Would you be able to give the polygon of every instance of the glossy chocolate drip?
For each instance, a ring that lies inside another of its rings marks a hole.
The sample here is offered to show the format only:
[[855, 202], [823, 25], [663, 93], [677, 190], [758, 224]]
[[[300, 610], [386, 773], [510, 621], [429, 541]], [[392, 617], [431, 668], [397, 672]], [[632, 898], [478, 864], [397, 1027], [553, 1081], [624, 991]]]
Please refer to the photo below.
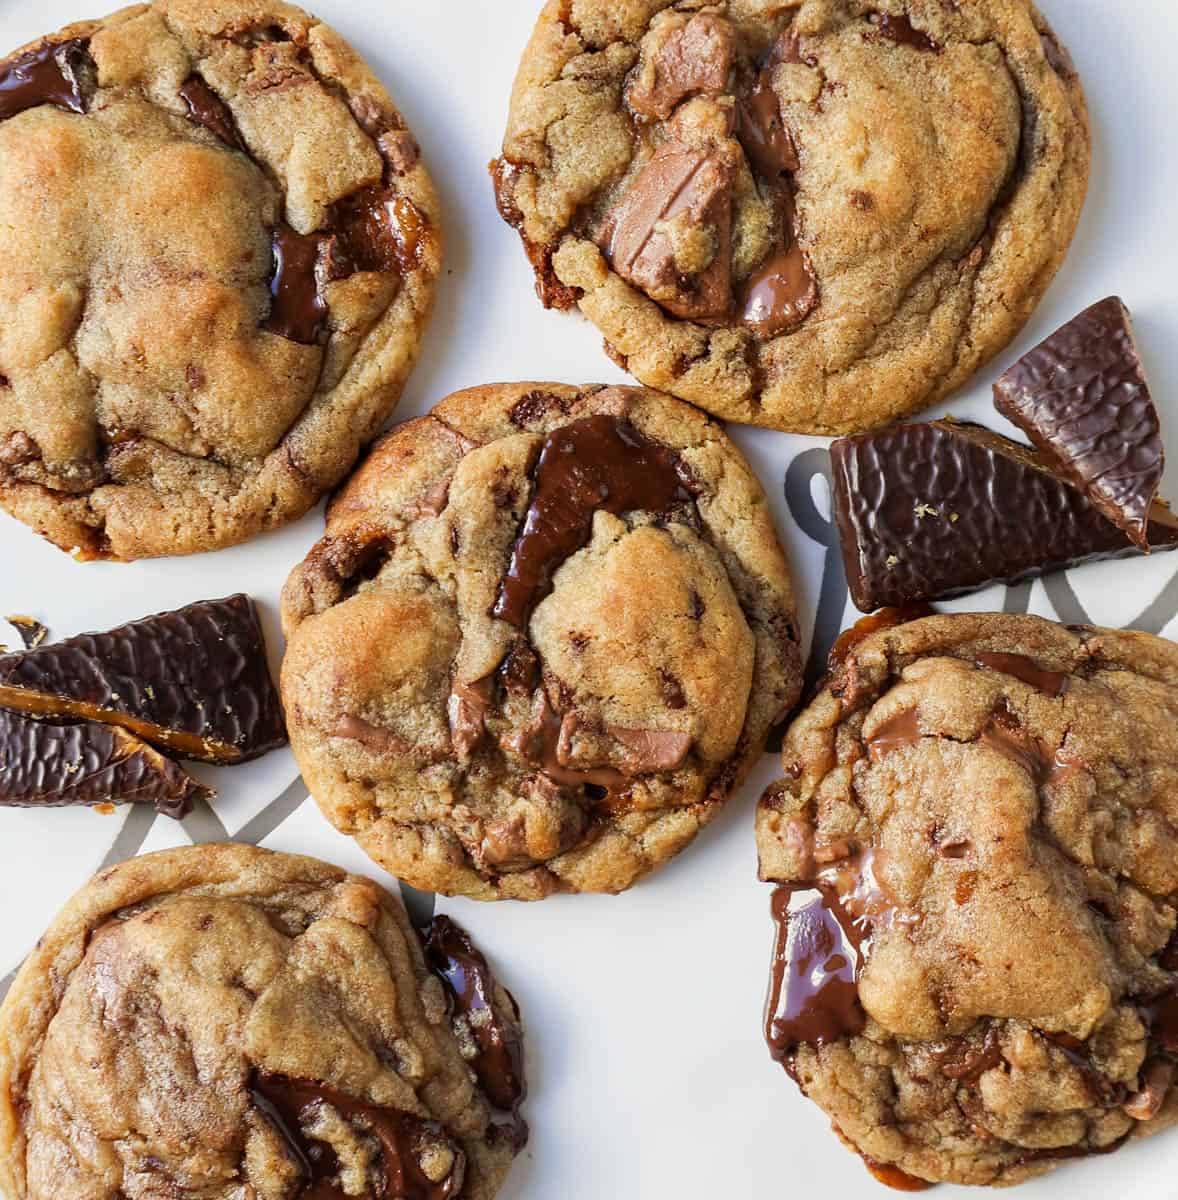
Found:
[[519, 1108], [526, 1096], [522, 1041], [517, 1027], [503, 1023], [494, 1006], [496, 983], [487, 961], [473, 944], [467, 933], [447, 916], [441, 915], [434, 918], [424, 938], [424, 950], [430, 966], [444, 983], [451, 998], [453, 1018], [462, 1022], [478, 1050], [472, 1064], [480, 1085], [493, 1107], [510, 1115], [510, 1122], [496, 1127], [506, 1131], [517, 1151], [527, 1143], [528, 1127], [519, 1114]]
[[298, 343], [309, 345], [318, 343], [326, 323], [328, 308], [321, 295], [316, 269], [323, 237], [319, 234], [301, 235], [284, 223], [273, 230], [272, 236], [273, 270], [270, 287], [271, 310], [263, 325], [268, 331]]
[[915, 28], [907, 16], [897, 16], [885, 13], [874, 13], [868, 18], [880, 36], [894, 43], [911, 47], [925, 52], [940, 53], [941, 47], [929, 35]]
[[205, 128], [229, 146], [244, 151], [245, 147], [238, 131], [231, 111], [225, 103], [199, 74], [192, 74], [178, 89], [187, 106], [189, 119]]
[[975, 661], [979, 667], [1016, 678], [1048, 696], [1059, 698], [1067, 692], [1070, 680], [1067, 674], [1040, 667], [1034, 660], [1024, 655], [1005, 653], [986, 652], [977, 654]]
[[493, 612], [496, 617], [522, 629], [560, 564], [590, 541], [594, 514], [600, 509], [617, 515], [636, 510], [660, 514], [691, 498], [682, 464], [675, 453], [648, 440], [628, 423], [602, 413], [563, 426], [547, 436], [541, 449], [534, 475], [533, 495]]
[[80, 114], [87, 112], [87, 98], [85, 92], [85, 78], [93, 69], [88, 39], [74, 39], [69, 41], [48, 44], [18, 57], [0, 69], [0, 120], [6, 120], [28, 109], [48, 104]]
[[833, 670], [847, 659], [853, 650], [868, 638], [878, 632], [936, 615], [936, 610], [926, 603], [917, 603], [905, 606], [884, 608], [872, 615], [862, 618], [841, 634], [832, 647], [829, 658], [829, 666]]
[[781, 117], [779, 100], [768, 73], [764, 72], [758, 79], [747, 99], [740, 102], [737, 111], [737, 136], [753, 169], [770, 181], [799, 169], [799, 162], [794, 142]]
[[[330, 1144], [306, 1132], [320, 1105], [329, 1105], [345, 1120], [378, 1141], [381, 1152], [379, 1160], [380, 1180], [374, 1180], [371, 1194], [389, 1200], [450, 1200], [460, 1194], [465, 1172], [465, 1155], [439, 1124], [404, 1112], [372, 1106], [320, 1084], [259, 1072], [253, 1077], [250, 1095], [256, 1108], [277, 1132], [303, 1175], [302, 1189], [294, 1194], [298, 1200], [349, 1200], [338, 1179], [340, 1164]], [[438, 1182], [427, 1177], [419, 1160], [422, 1145], [445, 1147], [454, 1157], [449, 1171]]]
[[990, 720], [980, 734], [978, 742], [1006, 758], [1027, 773], [1037, 785], [1045, 780], [1050, 765], [1044, 746], [1028, 734], [1017, 716], [1003, 700], [999, 702]]
[[867, 1017], [858, 999], [858, 982], [867, 930], [854, 922], [833, 888], [821, 887], [804, 907], [790, 912], [790, 903], [796, 888], [782, 885], [773, 894], [771, 909], [777, 930], [764, 1032], [773, 1058], [792, 1072], [792, 1059], [800, 1044], [819, 1045], [863, 1032]]

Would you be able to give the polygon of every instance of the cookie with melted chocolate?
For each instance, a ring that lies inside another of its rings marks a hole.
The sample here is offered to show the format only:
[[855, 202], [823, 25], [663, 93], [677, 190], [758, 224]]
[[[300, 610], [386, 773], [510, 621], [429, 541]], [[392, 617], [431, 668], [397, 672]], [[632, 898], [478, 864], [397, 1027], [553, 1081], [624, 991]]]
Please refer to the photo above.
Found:
[[[69, 902], [27, 959], [0, 1011], [0, 1190], [14, 1200], [52, 1200], [110, 1193], [110, 1178], [123, 1180], [118, 1194], [285, 1197], [321, 1200], [374, 1197], [402, 1200], [493, 1200], [527, 1136], [504, 1137], [493, 1096], [470, 1065], [469, 1037], [456, 1028], [451, 1003], [399, 901], [373, 883], [319, 861], [238, 845], [208, 845], [147, 855], [102, 872]], [[492, 988], [488, 1000], [504, 1038], [519, 1046], [519, 1011]], [[486, 962], [463, 934], [464, 952]]]
[[726, 0], [706, 5], [548, 0], [522, 59], [494, 184], [499, 211], [522, 237], [545, 305], [579, 309], [602, 330], [611, 356], [642, 381], [727, 418], [803, 433], [832, 434], [863, 430], [927, 406], [956, 389], [1015, 337], [1034, 309], [1070, 246], [1087, 188], [1091, 138], [1084, 96], [1069, 58], [1031, 0], [992, 0], [984, 5], [808, 0], [765, 5]]
[[619, 892], [680, 850], [720, 811], [799, 694], [801, 674], [790, 577], [760, 486], [736, 448], [714, 423], [678, 400], [641, 389], [524, 384], [477, 388], [453, 396], [385, 438], [329, 508], [326, 535], [288, 580], [282, 603], [288, 646], [281, 679], [293, 750], [324, 814], [382, 865], [417, 888], [487, 898], [538, 899], [558, 891]]
[[234, 544], [299, 517], [342, 479], [392, 411], [416, 357], [441, 260], [438, 204], [418, 148], [386, 91], [354, 50], [332, 29], [290, 4], [243, 0], [159, 0], [63, 30], [0, 60], [0, 424], [0, 506], [79, 558], [130, 559], [201, 551]]
[[1064, 1161], [1107, 1152], [1171, 1125], [1178, 1113], [1178, 952], [1178, 842], [1171, 813], [1178, 740], [1178, 646], [1147, 634], [1058, 625], [1027, 615], [931, 615], [897, 624], [870, 618], [834, 650], [827, 679], [787, 732], [783, 748], [785, 779], [762, 798], [756, 818], [761, 877], [775, 885], [771, 906], [776, 929], [765, 1032], [771, 1054], [828, 1115], [841, 1139], [861, 1154], [876, 1177], [912, 1188], [935, 1182], [1007, 1186], [1045, 1172]]

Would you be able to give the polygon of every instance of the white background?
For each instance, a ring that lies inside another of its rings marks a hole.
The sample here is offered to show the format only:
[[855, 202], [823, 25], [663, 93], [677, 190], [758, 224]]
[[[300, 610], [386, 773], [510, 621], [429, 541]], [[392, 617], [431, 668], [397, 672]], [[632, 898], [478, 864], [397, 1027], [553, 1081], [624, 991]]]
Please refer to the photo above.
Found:
[[[477, 936], [520, 1001], [527, 1021], [532, 1140], [503, 1193], [506, 1200], [699, 1200], [794, 1195], [889, 1196], [835, 1140], [824, 1118], [769, 1059], [759, 1032], [769, 949], [768, 890], [756, 882], [751, 820], [755, 798], [775, 769], [769, 758], [763, 769], [684, 857], [622, 898], [566, 897], [531, 906], [444, 902]], [[417, 415], [455, 388], [498, 380], [622, 381], [595, 331], [577, 317], [546, 313], [538, 306], [520, 244], [495, 211], [485, 166], [499, 148], [511, 80], [541, 0], [421, 0], [417, 3], [321, 0], [316, 11], [353, 41], [387, 84], [419, 139], [444, 202], [448, 254], [436, 314], [398, 416]], [[1089, 303], [1116, 291], [1130, 304], [1172, 444], [1178, 425], [1175, 198], [1178, 194], [1178, 136], [1174, 114], [1178, 6], [1171, 0], [1045, 0], [1046, 9], [1086, 80], [1094, 121], [1096, 162], [1085, 220], [1068, 263], [1024, 337], [946, 410], [1002, 427], [989, 405], [989, 386], [998, 369]], [[238, 590], [250, 591], [262, 606], [275, 660], [281, 653], [275, 607], [283, 579], [322, 531], [318, 510], [292, 529], [212, 556], [128, 565], [79, 565], [0, 515], [0, 613], [31, 612], [62, 636]], [[0, 976], [14, 967], [63, 901], [102, 861], [125, 816], [71, 811], [0, 813]], [[1067, 1168], [1021, 1190], [1029, 1198], [1176, 1200], [1178, 1192], [1178, 1133]], [[795, 565], [803, 626], [809, 630], [820, 585], [823, 552], [789, 519], [782, 497], [783, 474], [792, 456], [818, 442], [736, 429], [776, 505], [780, 529]], [[1178, 570], [1178, 559], [1159, 558], [1074, 571], [1070, 582], [1095, 621], [1131, 623]], [[296, 778], [293, 760], [285, 751], [234, 772], [198, 770], [221, 789], [216, 811], [229, 831], [237, 830]], [[381, 879], [380, 873], [308, 803], [264, 843], [275, 848], [312, 853]], [[0, 53], [73, 20], [100, 14], [81, 0], [0, 0]], [[187, 844], [186, 830], [160, 820], [145, 848]], [[952, 608], [1002, 608], [1005, 592], [995, 589]], [[1037, 584], [1031, 609], [1052, 615], [1046, 596]]]

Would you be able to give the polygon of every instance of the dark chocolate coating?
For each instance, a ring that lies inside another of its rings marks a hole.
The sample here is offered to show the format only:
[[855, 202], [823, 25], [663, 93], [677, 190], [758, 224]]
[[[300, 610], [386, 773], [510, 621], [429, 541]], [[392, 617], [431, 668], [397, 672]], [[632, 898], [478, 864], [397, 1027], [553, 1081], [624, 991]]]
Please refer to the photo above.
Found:
[[1133, 334], [1128, 311], [1121, 300], [1113, 296], [1087, 309], [1018, 361], [994, 385], [995, 405], [1000, 412], [1026, 433], [1054, 469], [1081, 489], [1094, 506], [1143, 549], [1148, 549], [1149, 514], [1163, 476], [1164, 454], [1159, 421]]
[[88, 49], [88, 39], [73, 39], [65, 42], [49, 43], [19, 56], [0, 68], [0, 120], [6, 120], [25, 110], [47, 104], [81, 114], [87, 111], [87, 80], [94, 68]]
[[91, 806], [103, 803], [153, 804], [161, 814], [178, 819], [189, 813], [195, 801], [209, 798], [213, 793], [184, 772], [181, 767], [124, 730], [90, 721], [63, 724], [37, 720], [0, 708], [0, 805], [19, 807]]
[[[380, 1148], [375, 1167], [383, 1176], [372, 1195], [395, 1200], [450, 1200], [461, 1192], [465, 1171], [465, 1154], [439, 1124], [406, 1112], [373, 1106], [317, 1083], [258, 1072], [252, 1080], [251, 1097], [258, 1112], [279, 1134], [303, 1176], [302, 1186], [293, 1195], [302, 1200], [349, 1200], [349, 1196], [335, 1181], [340, 1165], [329, 1144], [308, 1134], [305, 1127], [313, 1123], [319, 1104], [329, 1104], [345, 1121], [357, 1123], [374, 1137]], [[417, 1148], [422, 1142], [446, 1143], [454, 1156], [452, 1169], [441, 1180], [433, 1181], [422, 1171]]]
[[0, 705], [38, 715], [95, 719], [122, 726], [152, 743], [184, 757], [216, 762], [237, 762], [262, 755], [287, 741], [279, 698], [271, 678], [262, 632], [252, 600], [242, 594], [224, 600], [199, 602], [178, 611], [146, 618], [106, 633], [83, 635], [30, 651], [0, 656]]
[[[835, 509], [848, 583], [854, 603], [863, 611], [962, 594], [999, 581], [1009, 582], [1094, 560], [1137, 554], [1136, 547], [1077, 490], [1054, 475], [1039, 454], [978, 426], [940, 421], [904, 425], [837, 441], [831, 446]], [[1148, 537], [1153, 548], [1172, 549], [1178, 546], [1178, 523], [1162, 506], [1155, 506]]]
[[485, 958], [475, 946], [466, 931], [445, 915], [438, 915], [422, 937], [427, 963], [443, 982], [451, 999], [453, 1017], [465, 1020], [478, 1052], [472, 1063], [481, 1088], [495, 1108], [512, 1116], [507, 1129], [518, 1152], [527, 1142], [528, 1128], [519, 1115], [519, 1108], [526, 1096], [522, 1040], [517, 1026], [505, 1024], [495, 1007], [496, 980]]
[[634, 510], [658, 514], [691, 499], [685, 469], [674, 451], [651, 442], [627, 423], [601, 413], [558, 428], [545, 438], [534, 473], [533, 495], [494, 609], [495, 616], [521, 629], [526, 628], [532, 608], [542, 599], [558, 566], [590, 541], [594, 513], [600, 509], [617, 515]]

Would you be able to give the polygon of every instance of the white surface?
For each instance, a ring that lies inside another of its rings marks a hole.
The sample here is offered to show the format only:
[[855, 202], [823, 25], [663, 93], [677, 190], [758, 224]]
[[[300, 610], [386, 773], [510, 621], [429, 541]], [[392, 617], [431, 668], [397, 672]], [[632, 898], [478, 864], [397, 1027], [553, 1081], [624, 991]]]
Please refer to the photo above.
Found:
[[[695, 1200], [808, 1193], [860, 1197], [894, 1195], [873, 1182], [768, 1056], [759, 1032], [770, 939], [767, 889], [756, 882], [751, 822], [754, 800], [774, 770], [766, 766], [689, 853], [623, 898], [557, 898], [535, 906], [443, 904], [475, 933], [522, 1004], [527, 1024], [532, 1141], [503, 1193], [505, 1200]], [[501, 139], [510, 83], [541, 0], [458, 0], [394, 4], [369, 0], [321, 0], [316, 10], [353, 41], [385, 80], [421, 143], [444, 202], [449, 259], [421, 365], [411, 381], [398, 416], [417, 415], [455, 388], [497, 380], [622, 381], [589, 324], [539, 308], [519, 241], [495, 214], [486, 167]], [[1173, 297], [1178, 261], [1172, 214], [1178, 189], [1178, 135], [1174, 121], [1173, 45], [1178, 44], [1178, 6], [1171, 0], [1045, 0], [1045, 6], [1086, 80], [1094, 120], [1096, 166], [1084, 224], [1068, 263], [1021, 342], [999, 360], [1003, 365], [1092, 301], [1118, 291], [1131, 306], [1173, 447], [1178, 447], [1178, 365]], [[134, 565], [79, 565], [0, 515], [0, 612], [32, 612], [62, 636], [242, 589], [262, 604], [275, 657], [280, 651], [275, 605], [285, 575], [321, 532], [318, 511], [291, 529], [220, 554]], [[14, 967], [62, 902], [102, 860], [124, 818], [83, 811], [4, 812], [0, 812], [0, 976]], [[1139, 1200], [1175, 1200], [1178, 1134], [1067, 1168], [1020, 1191], [1029, 1200], [1102, 1200], [1131, 1193]], [[772, 498], [795, 566], [803, 625], [809, 630], [821, 580], [822, 551], [788, 518], [782, 496], [783, 473], [793, 455], [820, 442], [737, 429]], [[1073, 572], [1071, 584], [1095, 621], [1133, 623], [1178, 570], [1178, 557]], [[219, 817], [234, 832], [296, 777], [293, 761], [284, 751], [250, 767], [217, 773]], [[312, 853], [381, 878], [380, 873], [308, 803], [265, 843], [275, 848]], [[0, 0], [0, 52], [98, 10], [82, 0]], [[998, 425], [988, 398], [997, 363], [947, 410]], [[182, 828], [159, 821], [144, 848], [187, 843]], [[1005, 591], [996, 589], [952, 607], [1002, 608]], [[1031, 610], [1053, 616], [1043, 587], [1035, 585]]]

